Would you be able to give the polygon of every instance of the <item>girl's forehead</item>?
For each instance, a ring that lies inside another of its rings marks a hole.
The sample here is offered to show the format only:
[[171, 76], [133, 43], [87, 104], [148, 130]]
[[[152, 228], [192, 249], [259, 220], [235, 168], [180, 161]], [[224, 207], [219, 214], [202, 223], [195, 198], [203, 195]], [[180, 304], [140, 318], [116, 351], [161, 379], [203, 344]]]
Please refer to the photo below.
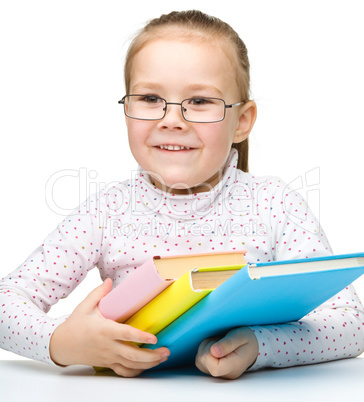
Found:
[[145, 43], [134, 56], [132, 63], [134, 68], [137, 66], [146, 69], [155, 65], [172, 64], [175, 62], [182, 65], [193, 64], [193, 62], [211, 65], [222, 64], [226, 69], [236, 68], [236, 61], [232, 49], [226, 46], [223, 40], [208, 39], [200, 40], [200, 37], [191, 37], [188, 41], [185, 36], [172, 35], [163, 37], [155, 36]]
[[230, 39], [222, 33], [217, 34], [216, 32], [212, 31], [210, 33], [209, 29], [203, 30], [193, 26], [189, 27], [176, 25], [169, 25], [155, 28], [140, 35], [137, 41], [138, 44], [135, 50], [134, 56], [139, 53], [142, 49], [156, 41], [164, 41], [166, 47], [170, 46], [174, 41], [183, 42], [199, 46], [221, 47], [228, 53], [234, 53], [234, 46]]
[[231, 92], [230, 87], [234, 87], [231, 91], [236, 92], [236, 67], [226, 55], [224, 48], [217, 42], [206, 42], [181, 40], [177, 38], [160, 38], [149, 42], [135, 56], [131, 70], [131, 84], [129, 89], [133, 92], [142, 92], [156, 88], [163, 88], [170, 92], [172, 87], [175, 91], [184, 90], [188, 92], [201, 91], [205, 88], [205, 92], [221, 98], [226, 91]]

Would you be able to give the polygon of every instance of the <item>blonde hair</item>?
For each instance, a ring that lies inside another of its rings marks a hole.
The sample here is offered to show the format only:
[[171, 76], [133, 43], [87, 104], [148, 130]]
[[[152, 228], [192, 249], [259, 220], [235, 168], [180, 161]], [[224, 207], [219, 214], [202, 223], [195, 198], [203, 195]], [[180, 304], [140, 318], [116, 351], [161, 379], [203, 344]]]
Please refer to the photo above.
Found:
[[[136, 36], [131, 43], [127, 52], [124, 70], [125, 85], [127, 93], [129, 93], [133, 58], [150, 40], [162, 37], [161, 35], [168, 29], [169, 34], [175, 32], [175, 36], [188, 38], [195, 37], [205, 40], [228, 40], [236, 52], [232, 52], [237, 66], [237, 80], [242, 98], [241, 100], [248, 101], [250, 93], [250, 66], [246, 46], [239, 36], [230, 25], [219, 19], [208, 15], [197, 10], [188, 10], [179, 12], [175, 11], [151, 20], [145, 26]], [[246, 172], [248, 171], [248, 138], [244, 141], [231, 146], [238, 150], [238, 168]]]

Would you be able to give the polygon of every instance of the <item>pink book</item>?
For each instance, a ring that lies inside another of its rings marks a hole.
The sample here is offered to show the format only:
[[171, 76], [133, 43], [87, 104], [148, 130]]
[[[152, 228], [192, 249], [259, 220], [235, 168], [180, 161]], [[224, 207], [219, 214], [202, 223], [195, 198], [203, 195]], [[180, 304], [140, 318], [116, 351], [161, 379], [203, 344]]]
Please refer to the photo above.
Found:
[[124, 322], [138, 311], [185, 273], [195, 268], [210, 267], [217, 267], [227, 265], [234, 265], [245, 264], [244, 256], [246, 251], [228, 251], [226, 252], [218, 252], [162, 257], [156, 256], [149, 259], [136, 270], [126, 279], [116, 287], [100, 301], [98, 307], [102, 315], [106, 318], [119, 322]]
[[124, 322], [175, 281], [172, 279], [163, 279], [156, 269], [153, 258], [147, 260], [144, 264], [134, 271], [132, 275], [125, 280], [116, 287], [100, 301], [98, 307], [102, 315], [106, 318], [120, 322]]

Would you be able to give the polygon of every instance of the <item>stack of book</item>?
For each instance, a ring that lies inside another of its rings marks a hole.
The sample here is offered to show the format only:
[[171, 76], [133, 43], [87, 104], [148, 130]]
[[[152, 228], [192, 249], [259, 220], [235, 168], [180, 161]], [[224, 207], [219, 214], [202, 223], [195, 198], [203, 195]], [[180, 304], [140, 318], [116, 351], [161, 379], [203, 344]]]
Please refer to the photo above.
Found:
[[104, 317], [135, 327], [158, 336], [158, 342], [154, 345], [141, 345], [152, 349], [166, 346], [171, 352], [167, 362], [161, 364], [157, 368], [165, 368], [193, 364], [200, 342], [208, 337], [223, 335], [232, 328], [243, 326], [277, 324], [298, 320], [310, 312], [343, 289], [364, 273], [364, 253], [340, 255], [298, 260], [279, 261], [255, 264], [246, 264], [243, 251], [224, 252], [168, 257], [154, 257], [148, 260], [131, 275], [101, 300], [98, 307]]

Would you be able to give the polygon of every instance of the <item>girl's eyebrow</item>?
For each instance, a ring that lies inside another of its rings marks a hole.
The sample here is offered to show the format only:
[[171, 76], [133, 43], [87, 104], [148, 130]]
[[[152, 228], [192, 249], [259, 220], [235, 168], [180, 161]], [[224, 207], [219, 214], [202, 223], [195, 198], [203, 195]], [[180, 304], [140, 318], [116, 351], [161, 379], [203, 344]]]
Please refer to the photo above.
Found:
[[132, 87], [132, 92], [136, 93], [141, 91], [150, 90], [155, 90], [157, 91], [161, 89], [163, 87], [160, 84], [151, 82], [139, 82]]
[[[209, 84], [192, 84], [186, 86], [185, 89], [190, 92], [196, 92], [203, 91], [208, 93], [208, 94], [217, 96], [223, 98], [223, 93], [220, 89], [213, 85]], [[143, 91], [149, 90], [159, 92], [164, 86], [155, 82], [137, 82], [132, 88], [132, 93], [145, 92]]]
[[188, 86], [188, 89], [193, 92], [203, 91], [212, 92], [220, 97], [223, 97], [223, 93], [220, 89], [213, 85], [207, 84], [193, 84]]

